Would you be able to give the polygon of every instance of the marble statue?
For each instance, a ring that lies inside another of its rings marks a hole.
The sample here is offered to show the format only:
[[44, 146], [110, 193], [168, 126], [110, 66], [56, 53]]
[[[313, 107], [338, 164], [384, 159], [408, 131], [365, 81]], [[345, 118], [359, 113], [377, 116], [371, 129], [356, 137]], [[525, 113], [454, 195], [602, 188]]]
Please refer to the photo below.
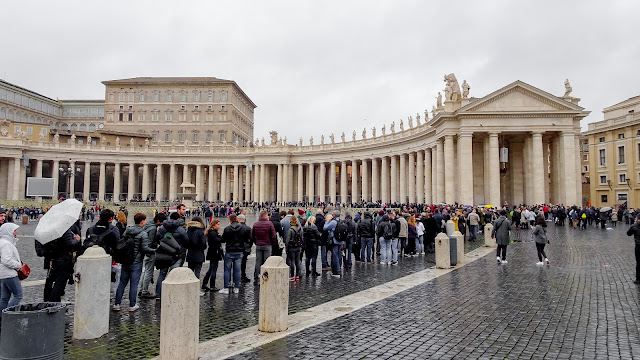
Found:
[[239, 147], [239, 139], [236, 139], [235, 146], [238, 147]]
[[454, 74], [452, 73], [444, 76], [444, 80], [449, 88], [450, 88], [450, 94], [444, 99], [447, 100], [458, 101], [462, 98], [461, 97], [460, 87], [456, 78]]
[[321, 145], [324, 145], [324, 135], [321, 135]]
[[135, 146], [135, 141], [133, 137], [130, 139], [130, 146], [133, 147]]
[[346, 133], [342, 132], [341, 136], [341, 140], [344, 144], [345, 140], [345, 134]]
[[260, 145], [259, 144], [259, 140], [260, 139], [256, 138], [254, 144], [256, 146]]
[[390, 130], [392, 134], [395, 133], [395, 121], [393, 121], [390, 127]]
[[366, 139], [366, 128], [363, 128], [362, 135], [362, 139]]
[[309, 140], [309, 144], [312, 145], [313, 145], [313, 136], [311, 136]]
[[424, 120], [425, 118], [425, 123], [427, 123], [429, 119], [428, 112], [428, 111], [426, 108], [424, 111], [425, 116]]
[[330, 138], [331, 144], [335, 144], [335, 138], [333, 132], [330, 136]]
[[4, 137], [10, 136], [9, 135], [9, 127], [11, 124], [11, 122], [5, 119], [4, 119], [0, 121], [0, 135]]
[[262, 137], [261, 142], [261, 146], [265, 146], [265, 139], [266, 138]]
[[420, 126], [420, 118], [421, 118], [419, 113], [417, 113], [416, 118], [416, 126]]
[[462, 89], [462, 97], [463, 99], [467, 99], [469, 94], [470, 87], [466, 80], [463, 80]]
[[145, 138], [145, 147], [149, 147], [149, 143], [150, 144], [148, 137], [146, 140]]
[[437, 101], [437, 105], [436, 103], [437, 108], [441, 108], [442, 106], [442, 96], [440, 92], [438, 92], [438, 96], [436, 97]]
[[115, 144], [118, 148], [120, 145], [120, 138], [118, 137], [117, 136], [115, 140]]
[[101, 145], [104, 146], [106, 145], [106, 138], [107, 137], [103, 136], [100, 139]]
[[376, 128], [374, 127], [372, 127], [372, 137], [375, 138], [376, 136]]
[[452, 89], [449, 83], [448, 82], [445, 86], [444, 90], [445, 96], [445, 101], [450, 99], [452, 96]]
[[303, 139], [301, 136], [299, 139], [299, 146], [302, 147], [303, 145]]
[[352, 141], [355, 141], [356, 139], [356, 132], [357, 131], [353, 130], [352, 135]]
[[564, 97], [569, 97], [570, 93], [572, 92], [572, 88], [568, 79], [566, 79], [564, 83], [565, 89]]
[[400, 119], [399, 125], [400, 129], [400, 131], [404, 131], [404, 128], [403, 119]]
[[73, 134], [71, 136], [71, 142], [75, 144], [76, 140], [76, 136], [77, 135]]
[[408, 121], [408, 123], [409, 129], [413, 128], [413, 120], [412, 116], [409, 116]]
[[437, 111], [436, 107], [434, 105], [432, 108], [432, 117], [434, 117], [435, 118]]
[[386, 133], [386, 125], [383, 125], [381, 129], [381, 130], [383, 137]]
[[92, 145], [92, 137], [89, 135], [87, 138], [87, 145], [90, 146]]
[[276, 145], [276, 144], [278, 141], [278, 135], [277, 131], [271, 131], [269, 132], [271, 140], [271, 145]]
[[283, 145], [286, 146], [287, 146], [287, 137], [285, 136], [283, 140]]

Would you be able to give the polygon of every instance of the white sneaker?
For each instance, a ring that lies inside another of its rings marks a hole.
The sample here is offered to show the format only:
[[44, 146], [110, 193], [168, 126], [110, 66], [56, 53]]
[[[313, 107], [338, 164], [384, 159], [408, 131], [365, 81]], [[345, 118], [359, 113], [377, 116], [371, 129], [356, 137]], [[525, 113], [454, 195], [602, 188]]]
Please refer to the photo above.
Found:
[[234, 295], [235, 294], [239, 293], [239, 288], [235, 288], [234, 286], [233, 291]]
[[387, 262], [387, 265], [391, 265], [391, 262]]
[[500, 263], [505, 264], [509, 263], [508, 262], [507, 260], [504, 260]]
[[379, 263], [382, 265], [386, 265], [387, 263], [383, 261]]
[[540, 265], [538, 266], [543, 265], [545, 264], [541, 261], [537, 262], [536, 265]]
[[120, 305], [112, 305], [112, 310], [115, 311], [120, 311], [121, 309]]
[[138, 310], [139, 309], [139, 305], [137, 303], [135, 306], [131, 307], [129, 307], [129, 312], [134, 312]]
[[549, 259], [547, 258], [545, 258], [545, 261], [548, 266], [549, 263]]
[[501, 258], [499, 257], [497, 257], [497, 262], [500, 263], [501, 263]]
[[205, 294], [204, 290], [203, 292], [202, 290], [200, 293], [200, 296], [204, 296]]
[[224, 294], [229, 294], [229, 288], [224, 288], [220, 290], [219, 293]]

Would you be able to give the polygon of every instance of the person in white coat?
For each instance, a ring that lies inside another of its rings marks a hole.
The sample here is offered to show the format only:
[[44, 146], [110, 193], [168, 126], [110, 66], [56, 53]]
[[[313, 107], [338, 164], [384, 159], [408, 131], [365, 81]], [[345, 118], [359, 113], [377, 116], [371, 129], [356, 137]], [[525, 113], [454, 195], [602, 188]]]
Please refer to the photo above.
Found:
[[21, 285], [17, 271], [21, 268], [22, 264], [17, 250], [15, 246], [17, 239], [17, 230], [19, 226], [13, 223], [5, 223], [0, 228], [0, 316], [5, 308], [18, 305], [22, 299], [23, 294]]

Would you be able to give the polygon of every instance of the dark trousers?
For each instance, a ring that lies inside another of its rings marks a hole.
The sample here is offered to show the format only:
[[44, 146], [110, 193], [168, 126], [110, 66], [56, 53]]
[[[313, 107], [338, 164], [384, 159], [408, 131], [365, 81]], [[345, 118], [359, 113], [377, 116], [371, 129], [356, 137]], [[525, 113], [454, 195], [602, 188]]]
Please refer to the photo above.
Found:
[[241, 277], [242, 279], [247, 278], [246, 273], [246, 269], [247, 259], [250, 254], [250, 251], [249, 253], [245, 252], [243, 252], [243, 254], [241, 262]]
[[60, 260], [53, 260], [51, 268], [47, 280], [52, 282], [52, 286], [51, 290], [46, 299], [46, 301], [53, 302], [60, 302], [61, 297], [64, 295], [66, 285], [73, 270], [73, 266], [68, 261]]
[[542, 244], [536, 242], [536, 244], [537, 254], [540, 262], [541, 262], [548, 257], [547, 256], [544, 250], [545, 245], [544, 243]]
[[200, 279], [200, 276], [203, 263], [201, 262], [189, 262], [187, 267], [193, 271], [196, 278]]
[[636, 267], [636, 281], [640, 281], [640, 245], [636, 243], [635, 248]]
[[497, 245], [497, 257], [501, 257], [502, 260], [506, 260], [507, 245]]
[[308, 273], [312, 272], [310, 273], [316, 272], [316, 267], [318, 252], [318, 245], [316, 244], [308, 244], [306, 248], [305, 249], [305, 258], [306, 272]]
[[215, 286], [215, 281], [217, 273], [218, 264], [218, 260], [212, 260], [211, 259], [209, 268], [205, 275], [205, 276], [203, 280], [202, 287], [210, 287], [212, 290]]

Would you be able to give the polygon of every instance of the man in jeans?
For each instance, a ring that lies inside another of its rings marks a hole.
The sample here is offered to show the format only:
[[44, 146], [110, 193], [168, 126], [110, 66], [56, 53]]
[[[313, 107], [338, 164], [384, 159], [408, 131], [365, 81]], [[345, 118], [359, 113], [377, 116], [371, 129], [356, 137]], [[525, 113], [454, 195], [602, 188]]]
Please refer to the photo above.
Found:
[[167, 232], [170, 232], [175, 240], [181, 247], [181, 251], [177, 260], [174, 264], [167, 268], [161, 269], [156, 284], [156, 290], [155, 294], [156, 300], [160, 300], [161, 298], [162, 283], [169, 272], [175, 268], [183, 266], [186, 256], [185, 245], [187, 244], [188, 238], [186, 231], [180, 224], [179, 220], [181, 216], [178, 212], [174, 212], [170, 216], [169, 220], [165, 220], [161, 226], [156, 230], [156, 239], [158, 242], [164, 237]]
[[477, 237], [478, 230], [480, 219], [474, 208], [469, 214], [467, 218], [469, 222], [470, 232], [470, 236], [469, 241], [475, 241]]
[[253, 226], [251, 233], [251, 241], [256, 244], [256, 257], [254, 275], [254, 284], [257, 285], [260, 272], [260, 268], [271, 254], [272, 246], [277, 244], [276, 232], [273, 223], [269, 219], [268, 214], [266, 210], [262, 210], [259, 215], [259, 219]]
[[244, 244], [250, 241], [251, 233], [251, 228], [238, 222], [237, 215], [233, 214], [229, 216], [230, 225], [225, 228], [221, 238], [221, 242], [226, 244], [224, 260], [224, 288], [220, 290], [220, 294], [228, 294], [232, 268], [233, 266], [233, 283], [234, 285], [233, 292], [238, 294], [241, 277], [241, 262], [244, 250]]
[[127, 228], [123, 235], [124, 239], [129, 237], [134, 239], [134, 246], [133, 250], [134, 254], [132, 264], [122, 264], [122, 267], [120, 279], [116, 294], [115, 302], [113, 306], [113, 311], [120, 311], [120, 306], [126, 285], [131, 281], [129, 289], [129, 311], [133, 312], [139, 309], [139, 305], [136, 302], [138, 285], [142, 271], [142, 263], [145, 254], [149, 254], [153, 252], [149, 247], [150, 244], [147, 233], [144, 229], [146, 222], [146, 215], [137, 212], [134, 217], [135, 225]]
[[375, 228], [371, 214], [369, 212], [365, 212], [363, 216], [364, 219], [358, 223], [358, 233], [361, 240], [361, 250], [360, 259], [364, 262], [366, 258], [366, 263], [372, 263], [372, 252], [373, 240], [375, 236]]
[[331, 269], [333, 277], [341, 277], [342, 253], [342, 247], [345, 246], [345, 242], [336, 240], [334, 234], [337, 225], [340, 220], [340, 211], [336, 210], [333, 213], [328, 215], [323, 230], [327, 233], [328, 239], [328, 243], [331, 244]]
[[[143, 271], [141, 279], [141, 287], [139, 295], [143, 298], [152, 298], [156, 296], [148, 292], [149, 287], [154, 275], [155, 252], [153, 252], [144, 256], [143, 265]], [[157, 248], [158, 244], [156, 237], [157, 228], [161, 226], [163, 222], [167, 219], [166, 214], [162, 213], [158, 213], [154, 218], [152, 223], [145, 223], [144, 229], [147, 233], [150, 243], [150, 247], [153, 251]]]
[[[250, 282], [250, 280], [246, 274], [246, 266], [248, 257], [251, 253], [253, 243], [250, 239], [250, 241], [245, 243], [241, 265], [241, 282]], [[242, 210], [241, 214], [238, 215], [238, 221], [242, 224], [246, 224], [246, 210]]]

